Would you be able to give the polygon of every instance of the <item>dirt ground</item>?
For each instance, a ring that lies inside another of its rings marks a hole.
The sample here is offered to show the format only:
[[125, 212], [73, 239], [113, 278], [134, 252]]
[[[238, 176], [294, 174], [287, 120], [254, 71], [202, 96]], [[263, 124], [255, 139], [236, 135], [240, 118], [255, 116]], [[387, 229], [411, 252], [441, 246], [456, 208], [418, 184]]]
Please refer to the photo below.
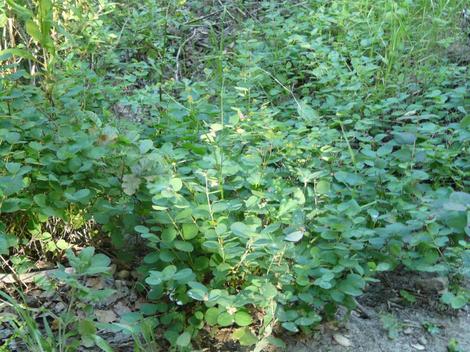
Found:
[[[437, 293], [416, 291], [419, 296], [416, 302], [412, 304], [408, 303], [401, 297], [399, 292], [405, 284], [408, 293], [422, 277], [414, 275], [392, 274], [370, 288], [359, 301], [368, 317], [358, 311], [354, 311], [347, 317], [344, 311], [338, 313], [338, 319], [344, 323], [324, 325], [313, 337], [299, 338], [293, 337], [288, 346], [287, 351], [292, 352], [408, 352], [424, 351], [433, 352], [470, 352], [470, 310], [468, 306], [458, 312], [451, 310], [439, 303]], [[454, 349], [448, 345], [454, 345]]]
[[[435, 312], [428, 312], [423, 309], [407, 309], [394, 311], [397, 320], [403, 327], [396, 338], [390, 340], [379, 317], [374, 317], [370, 319], [364, 319], [353, 315], [343, 328], [338, 331], [330, 330], [320, 337], [303, 341], [291, 342], [287, 350], [291, 352], [347, 352], [351, 351], [360, 352], [413, 352], [417, 351], [440, 352], [447, 352], [450, 339], [456, 339], [461, 352], [470, 352], [470, 311], [463, 312], [456, 317], [448, 317]], [[335, 341], [333, 335], [338, 333], [347, 338], [352, 343], [350, 347], [342, 346]], [[426, 331], [423, 324], [432, 323], [440, 330], [433, 335]]]

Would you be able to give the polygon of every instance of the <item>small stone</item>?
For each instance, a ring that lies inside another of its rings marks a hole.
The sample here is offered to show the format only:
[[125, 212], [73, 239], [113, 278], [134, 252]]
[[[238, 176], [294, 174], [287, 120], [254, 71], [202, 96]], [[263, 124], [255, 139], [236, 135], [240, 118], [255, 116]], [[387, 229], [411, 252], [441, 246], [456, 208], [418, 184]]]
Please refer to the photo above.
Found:
[[421, 336], [418, 340], [419, 343], [423, 345], [427, 345], [428, 341], [427, 340], [424, 336]]
[[60, 313], [66, 309], [66, 305], [62, 302], [58, 302], [53, 308], [54, 312], [56, 313]]
[[445, 277], [433, 277], [429, 278], [426, 278], [418, 279], [415, 284], [416, 288], [421, 291], [427, 293], [438, 293], [444, 291], [448, 288], [448, 279]]
[[40, 296], [42, 298], [50, 299], [57, 293], [52, 290], [48, 291], [44, 291]]
[[131, 273], [127, 270], [122, 270], [117, 273], [117, 277], [122, 280], [124, 280], [128, 278], [129, 278], [130, 274]]
[[128, 301], [131, 302], [135, 302], [138, 298], [138, 297], [135, 291], [131, 291], [129, 292]]
[[26, 296], [25, 300], [27, 305], [30, 307], [35, 308], [39, 307], [40, 306], [40, 302], [37, 297], [38, 296]]
[[334, 340], [340, 345], [344, 347], [350, 347], [353, 345], [351, 341], [346, 337], [344, 335], [338, 334], [334, 334], [333, 337]]
[[413, 329], [409, 327], [407, 328], [402, 332], [406, 335], [409, 335], [413, 333]]
[[42, 295], [43, 291], [43, 290], [38, 289], [34, 289], [30, 291], [29, 290], [29, 295], [31, 296], [40, 297]]
[[425, 349], [425, 346], [421, 345], [417, 343], [415, 344], [410, 344], [411, 346], [412, 347], [417, 350], [422, 351], [426, 350]]
[[119, 290], [123, 289], [126, 285], [125, 286], [125, 281], [121, 280], [115, 280], [115, 287], [118, 291]]

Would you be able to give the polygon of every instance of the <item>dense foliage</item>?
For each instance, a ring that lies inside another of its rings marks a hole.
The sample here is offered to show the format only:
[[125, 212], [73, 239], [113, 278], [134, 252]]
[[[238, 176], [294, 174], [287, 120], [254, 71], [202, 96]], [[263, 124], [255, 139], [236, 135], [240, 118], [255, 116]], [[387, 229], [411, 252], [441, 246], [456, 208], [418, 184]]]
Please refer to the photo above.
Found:
[[[109, 238], [118, 257], [136, 264], [142, 291], [150, 303], [128, 321], [157, 325], [171, 345], [186, 349], [204, 326], [219, 327], [237, 326], [232, 336], [243, 345], [255, 345], [260, 352], [268, 343], [283, 344], [271, 335], [278, 324], [290, 332], [307, 331], [333, 315], [339, 305], [352, 309], [357, 298], [377, 273], [400, 267], [459, 278], [470, 275], [469, 158], [470, 123], [469, 72], [466, 65], [452, 62], [445, 56], [451, 40], [459, 41], [458, 19], [461, 3], [417, 1], [310, 1], [288, 4], [277, 1], [231, 1], [224, 4], [199, 1], [131, 1], [125, 4], [105, 1], [6, 1], [0, 11], [1, 42], [0, 145], [0, 251], [5, 267], [21, 272], [33, 268], [36, 259], [62, 260], [67, 249], [88, 245], [107, 246]], [[48, 222], [58, 218], [76, 230], [92, 219], [94, 232], [79, 237], [48, 232]], [[470, 293], [456, 285], [441, 298], [455, 309], [468, 303]], [[81, 276], [101, 273], [110, 263], [100, 256], [93, 265], [93, 252], [88, 248], [81, 260], [99, 270], [76, 270]], [[113, 326], [138, 336], [144, 325], [125, 323]], [[69, 249], [68, 257], [74, 267], [82, 265]], [[108, 349], [103, 341], [93, 338], [87, 342]], [[67, 284], [80, 288], [77, 277]]]

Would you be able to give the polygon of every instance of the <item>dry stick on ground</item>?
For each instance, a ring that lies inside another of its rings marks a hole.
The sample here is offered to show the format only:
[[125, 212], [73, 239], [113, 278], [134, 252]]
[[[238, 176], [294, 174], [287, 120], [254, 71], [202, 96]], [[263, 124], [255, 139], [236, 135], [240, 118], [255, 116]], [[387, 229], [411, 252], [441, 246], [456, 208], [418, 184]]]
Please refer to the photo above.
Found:
[[223, 11], [227, 13], [229, 16], [230, 17], [231, 17], [233, 21], [236, 21], [236, 19], [227, 8], [220, 0], [218, 0], [219, 4], [223, 7]]
[[[48, 270], [44, 270], [33, 272], [21, 274], [15, 274], [0, 273], [0, 287], [10, 284], [20, 283], [27, 287], [26, 283], [33, 283], [36, 279], [45, 277], [49, 277], [53, 274], [59, 270], [57, 269], [50, 269]], [[70, 267], [67, 267], [64, 269], [66, 273], [73, 273], [74, 269]], [[0, 258], [4, 259], [3, 257]], [[9, 269], [12, 270], [12, 268]]]
[[0, 257], [2, 261], [5, 265], [9, 269], [11, 270], [12, 274], [10, 274], [12, 283], [17, 283], [24, 286], [26, 289], [27, 287], [27, 286], [23, 280], [22, 281], [21, 276], [18, 275], [15, 270], [8, 262], [4, 257], [0, 255]]
[[201, 16], [195, 19], [188, 21], [182, 24], [186, 25], [194, 23], [202, 20], [212, 16], [219, 13], [223, 11], [223, 9], [212, 12], [206, 15]]
[[353, 300], [356, 305], [356, 309], [367, 319], [371, 319], [371, 318], [374, 313], [370, 311], [370, 310], [366, 308], [362, 305], [355, 299], [353, 299]]

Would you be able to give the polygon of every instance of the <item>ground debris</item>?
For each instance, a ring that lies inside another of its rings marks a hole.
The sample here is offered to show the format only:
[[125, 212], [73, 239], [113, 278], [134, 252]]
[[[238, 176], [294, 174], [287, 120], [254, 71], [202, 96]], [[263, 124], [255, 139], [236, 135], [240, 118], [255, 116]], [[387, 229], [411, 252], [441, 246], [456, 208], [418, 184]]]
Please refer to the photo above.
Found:
[[345, 336], [341, 334], [334, 334], [333, 337], [334, 341], [340, 345], [344, 347], [349, 347], [353, 346], [353, 345], [350, 339]]

